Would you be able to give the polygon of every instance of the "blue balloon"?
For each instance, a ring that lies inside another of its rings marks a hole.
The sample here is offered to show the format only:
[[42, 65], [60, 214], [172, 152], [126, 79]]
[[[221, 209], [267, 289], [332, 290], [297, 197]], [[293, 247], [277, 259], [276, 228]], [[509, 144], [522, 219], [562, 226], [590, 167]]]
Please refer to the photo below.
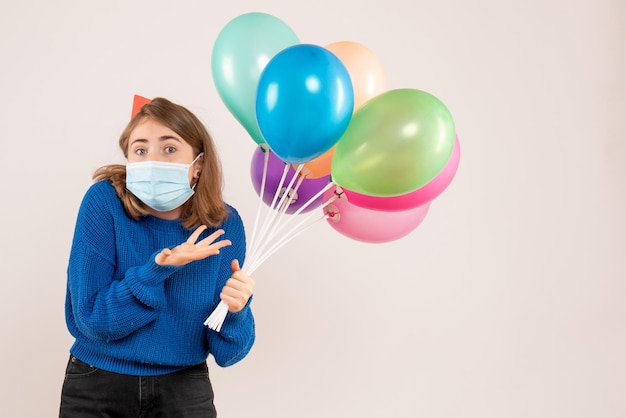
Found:
[[258, 84], [256, 102], [256, 115], [259, 129], [271, 150], [283, 161], [290, 164], [301, 164], [318, 157], [336, 144], [346, 129], [352, 116], [354, 104], [354, 92], [349, 74], [343, 63], [331, 52], [323, 47], [307, 44], [298, 44], [282, 50], [271, 59], [261, 74]]

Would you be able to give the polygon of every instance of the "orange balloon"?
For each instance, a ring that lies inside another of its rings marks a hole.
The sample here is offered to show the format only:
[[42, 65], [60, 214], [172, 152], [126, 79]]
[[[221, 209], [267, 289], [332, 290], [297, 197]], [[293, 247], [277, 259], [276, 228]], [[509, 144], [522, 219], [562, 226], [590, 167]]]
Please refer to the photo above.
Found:
[[346, 68], [350, 76], [352, 82], [354, 94], [354, 112], [370, 99], [378, 95], [386, 90], [386, 80], [383, 67], [377, 56], [367, 47], [359, 43], [351, 41], [339, 41], [327, 45], [326, 48], [337, 56]]
[[[331, 165], [334, 152], [335, 146], [334, 146], [321, 155], [312, 160], [305, 162], [303, 167], [301, 170], [302, 175], [308, 178], [319, 178], [331, 174]], [[294, 169], [297, 169], [297, 165], [293, 165]]]
[[[386, 91], [386, 80], [382, 64], [374, 53], [364, 45], [350, 41], [341, 41], [329, 44], [325, 48], [334, 54], [346, 68], [350, 76], [354, 94], [354, 112], [370, 99]], [[334, 153], [335, 145], [328, 151], [312, 160], [304, 163], [301, 173], [308, 178], [319, 178], [330, 174], [332, 160]], [[297, 165], [293, 165], [295, 170]]]

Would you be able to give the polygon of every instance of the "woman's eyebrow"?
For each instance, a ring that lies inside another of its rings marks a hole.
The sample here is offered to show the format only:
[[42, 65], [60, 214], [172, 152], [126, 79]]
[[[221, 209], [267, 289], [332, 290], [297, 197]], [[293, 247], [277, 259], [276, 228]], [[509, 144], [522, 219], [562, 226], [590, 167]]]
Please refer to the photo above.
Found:
[[138, 142], [141, 143], [146, 143], [149, 141], [146, 139], [141, 138], [137, 138], [130, 141], [130, 145], [131, 145]]
[[[159, 138], [160, 143], [161, 142], [169, 140], [174, 140], [178, 142], [182, 141], [178, 138], [174, 136], [169, 135], [165, 135], [160, 137]], [[147, 143], [148, 141], [147, 139], [143, 138], [136, 138], [132, 140], [131, 140], [130, 144], [133, 144], [138, 142], [141, 143]]]
[[171, 139], [176, 141], [181, 142], [179, 138], [172, 136], [168, 135], [164, 135], [159, 138], [160, 141], [166, 141]]

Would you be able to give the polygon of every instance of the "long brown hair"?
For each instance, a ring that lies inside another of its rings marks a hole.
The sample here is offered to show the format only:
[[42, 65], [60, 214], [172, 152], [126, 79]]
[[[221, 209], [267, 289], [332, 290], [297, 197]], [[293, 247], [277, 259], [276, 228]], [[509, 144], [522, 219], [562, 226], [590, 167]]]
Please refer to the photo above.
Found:
[[[196, 185], [194, 194], [182, 207], [181, 221], [186, 228], [191, 229], [202, 224], [215, 227], [221, 224], [227, 216], [228, 211], [222, 197], [223, 179], [222, 169], [213, 139], [199, 119], [189, 110], [166, 99], [159, 97], [144, 105], [141, 109], [130, 121], [120, 136], [119, 145], [125, 157], [127, 157], [129, 136], [137, 125], [148, 118], [157, 121], [175, 132], [193, 148], [194, 157], [203, 152], [202, 170]], [[126, 166], [119, 164], [114, 164], [101, 167], [94, 172], [93, 179], [97, 181], [110, 180], [128, 215], [135, 220], [148, 214], [146, 206], [130, 192], [126, 188]]]

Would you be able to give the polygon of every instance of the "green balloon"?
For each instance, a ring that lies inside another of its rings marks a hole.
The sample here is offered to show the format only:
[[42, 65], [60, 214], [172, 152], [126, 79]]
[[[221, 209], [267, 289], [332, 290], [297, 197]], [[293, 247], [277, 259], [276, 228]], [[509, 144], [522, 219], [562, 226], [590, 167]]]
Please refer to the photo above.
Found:
[[229, 110], [247, 131], [257, 144], [264, 144], [265, 142], [257, 124], [256, 113], [256, 96], [258, 83], [262, 72], [269, 61], [279, 52], [286, 48], [300, 43], [294, 31], [280, 19], [265, 13], [254, 12], [241, 15], [229, 22], [221, 31], [215, 41], [211, 59], [212, 73], [215, 85], [222, 100]]
[[445, 105], [435, 97], [423, 91], [412, 89], [398, 89], [383, 93], [371, 99], [355, 112], [347, 129], [336, 145], [331, 166], [331, 174], [334, 182], [351, 191], [372, 196], [395, 196], [409, 193], [429, 183], [444, 168], [452, 153], [456, 134], [453, 118]]

